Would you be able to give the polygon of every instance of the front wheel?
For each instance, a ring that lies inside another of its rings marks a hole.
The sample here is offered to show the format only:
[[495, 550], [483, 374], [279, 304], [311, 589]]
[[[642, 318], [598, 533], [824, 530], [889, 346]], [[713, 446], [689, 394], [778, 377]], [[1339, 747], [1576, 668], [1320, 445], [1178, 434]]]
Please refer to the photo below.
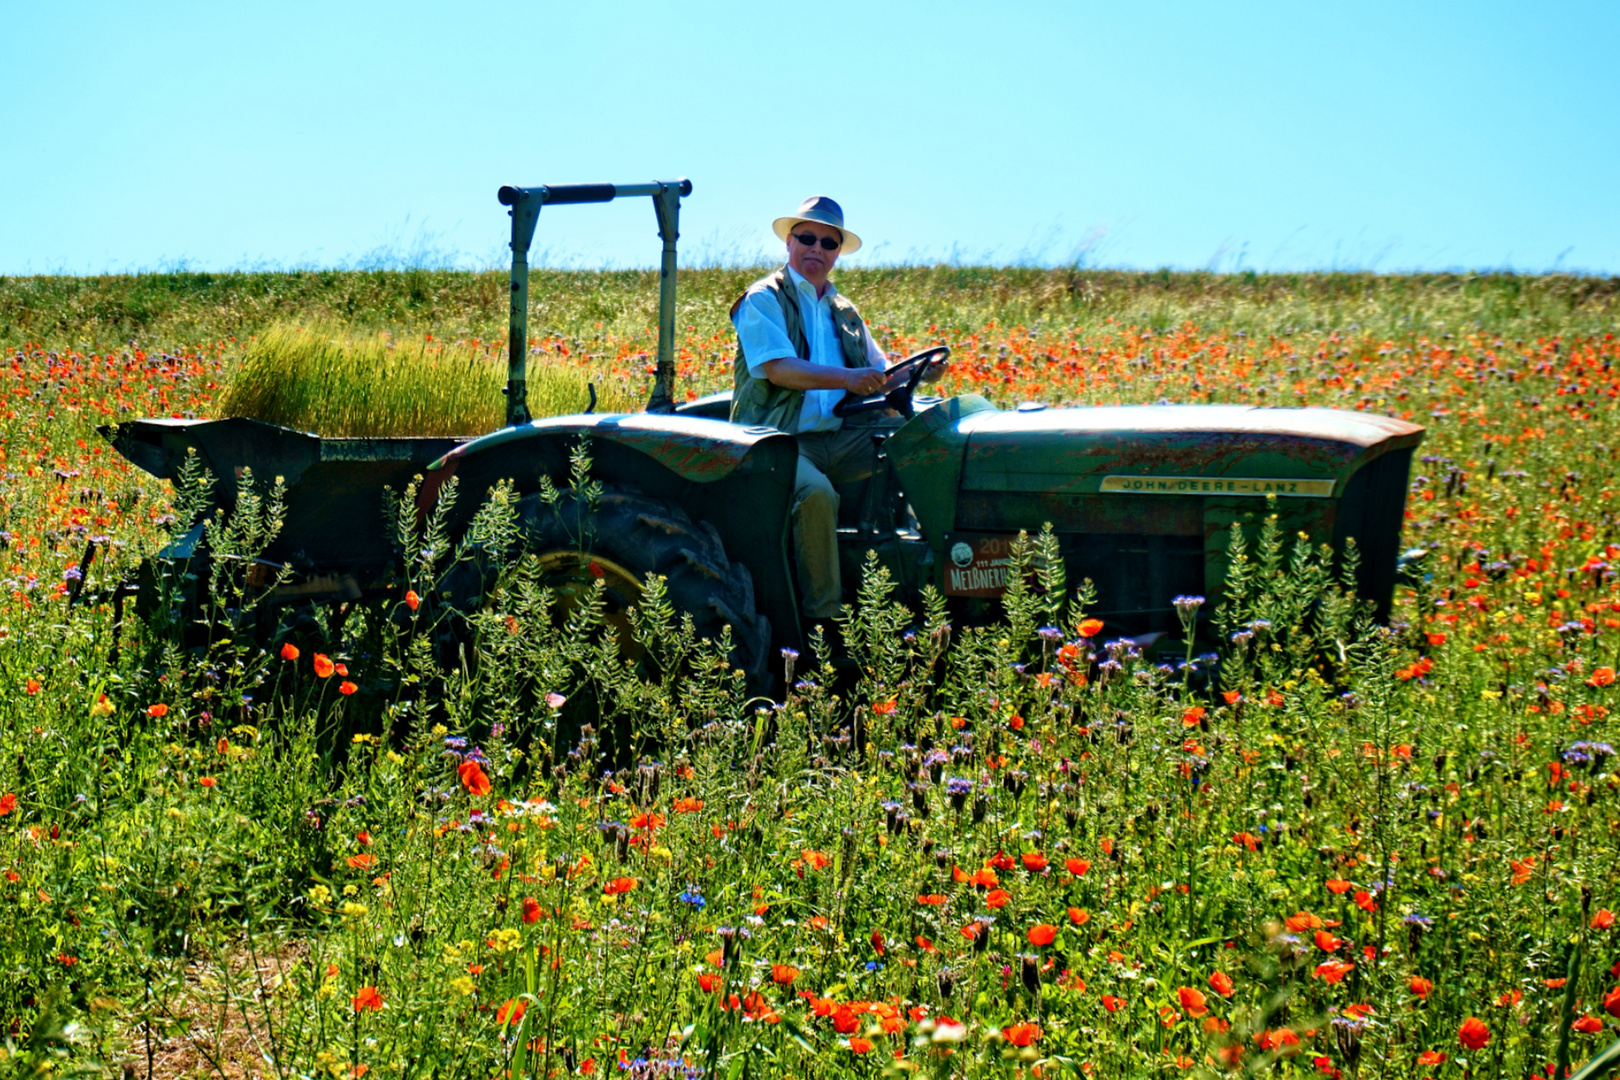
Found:
[[665, 577], [668, 601], [677, 612], [691, 614], [699, 637], [718, 639], [724, 627], [731, 628], [731, 665], [744, 672], [751, 692], [764, 689], [768, 676], [767, 657], [771, 636], [769, 622], [757, 612], [750, 571], [728, 558], [718, 533], [711, 524], [694, 522], [680, 506], [639, 494], [609, 488], [591, 503], [568, 491], [551, 504], [534, 494], [519, 502], [519, 518], [529, 550], [539, 557], [543, 570], [542, 583], [554, 590], [566, 609], [602, 580], [606, 588], [607, 618], [627, 645], [633, 641], [626, 615], [628, 608], [639, 602], [648, 573]]

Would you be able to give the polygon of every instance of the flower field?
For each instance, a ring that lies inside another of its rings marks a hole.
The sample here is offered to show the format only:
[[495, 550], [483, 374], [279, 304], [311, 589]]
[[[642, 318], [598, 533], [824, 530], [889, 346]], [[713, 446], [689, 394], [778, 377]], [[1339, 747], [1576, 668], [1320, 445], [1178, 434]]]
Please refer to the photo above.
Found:
[[[1057, 581], [1034, 536], [998, 626], [955, 626], [943, 601], [904, 611], [871, 573], [843, 628], [858, 671], [784, 655], [786, 700], [751, 699], [717, 646], [693, 639], [653, 584], [630, 626], [650, 662], [629, 666], [604, 632], [600, 599], [563, 612], [520, 559], [446, 650], [447, 617], [424, 597], [459, 558], [410, 514], [389, 523], [403, 552], [394, 599], [238, 634], [261, 595], [244, 562], [216, 559], [211, 633], [188, 636], [158, 613], [116, 625], [112, 589], [192, 523], [201, 477], [173, 489], [125, 463], [94, 430], [125, 417], [214, 414], [255, 335], [299, 316], [484, 343], [500, 339], [505, 293], [473, 274], [242, 275], [242, 279], [0, 280], [0, 674], [0, 1071], [24, 1076], [623, 1077], [1522, 1077], [1578, 1068], [1620, 1036], [1620, 478], [1620, 295], [1581, 279], [1227, 278], [1058, 272], [870, 270], [840, 278], [892, 353], [947, 340], [956, 351], [940, 392], [1057, 403], [1238, 402], [1375, 410], [1427, 426], [1408, 494], [1404, 547], [1420, 549], [1386, 628], [1371, 624], [1319, 553], [1272, 529], [1238, 550], [1228, 595], [1182, 600], [1219, 629], [1220, 655], [1162, 667], [1099, 635], [1085, 583]], [[550, 276], [529, 362], [581, 369], [617, 393], [642, 393], [655, 340], [641, 276]], [[695, 395], [728, 385], [732, 352], [723, 305], [745, 270], [683, 273], [681, 387]], [[215, 552], [251, 556], [279, 520], [273, 490], [211, 530]], [[483, 537], [510, 542], [512, 509], [497, 491], [478, 516]]]

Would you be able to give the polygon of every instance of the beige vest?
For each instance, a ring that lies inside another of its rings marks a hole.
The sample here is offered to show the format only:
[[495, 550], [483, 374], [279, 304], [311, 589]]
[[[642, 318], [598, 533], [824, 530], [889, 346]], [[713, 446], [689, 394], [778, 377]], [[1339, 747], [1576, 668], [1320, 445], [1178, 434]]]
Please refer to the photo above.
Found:
[[[767, 379], [752, 377], [740, 342], [734, 366], [734, 386], [730, 418], [735, 423], [771, 427], [795, 434], [804, 402], [804, 391], [778, 386]], [[755, 283], [731, 307], [732, 318], [747, 295], [762, 289], [773, 294], [781, 306], [788, 336], [800, 359], [808, 360], [811, 353], [794, 289], [784, 267]], [[832, 316], [844, 363], [847, 368], [869, 367], [863, 321], [854, 305], [839, 293], [831, 299]]]

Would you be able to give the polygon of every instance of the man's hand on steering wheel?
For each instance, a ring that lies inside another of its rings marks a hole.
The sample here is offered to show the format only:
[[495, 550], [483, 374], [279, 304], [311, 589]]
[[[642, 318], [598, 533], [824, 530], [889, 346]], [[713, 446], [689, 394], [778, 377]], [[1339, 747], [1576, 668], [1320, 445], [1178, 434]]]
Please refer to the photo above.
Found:
[[836, 416], [846, 416], [862, 412], [893, 408], [907, 418], [913, 415], [912, 398], [916, 386], [945, 365], [950, 352], [948, 346], [936, 346], [910, 356], [879, 373], [874, 369], [851, 369], [850, 374], [862, 376], [861, 384], [865, 383], [865, 375], [870, 374], [878, 376], [877, 386], [866, 395], [857, 394], [855, 380], [847, 380], [851, 396], [838, 403], [833, 411]]
[[851, 368], [844, 371], [844, 382], [847, 393], [859, 398], [869, 397], [884, 390], [888, 381], [887, 373], [878, 369], [869, 367], [867, 368]]

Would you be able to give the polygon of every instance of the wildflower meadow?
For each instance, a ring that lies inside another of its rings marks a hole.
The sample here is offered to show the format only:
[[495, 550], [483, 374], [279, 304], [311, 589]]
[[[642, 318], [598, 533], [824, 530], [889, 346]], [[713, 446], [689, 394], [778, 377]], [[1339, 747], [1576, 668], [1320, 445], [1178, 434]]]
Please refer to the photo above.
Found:
[[[0, 279], [0, 1074], [36, 1077], [748, 1078], [1174, 1076], [1518, 1078], [1570, 1075], [1620, 1036], [1620, 530], [1620, 295], [1606, 279], [1457, 275], [1272, 277], [902, 267], [840, 276], [890, 353], [946, 342], [956, 351], [939, 391], [1062, 404], [1232, 402], [1374, 410], [1427, 427], [1410, 479], [1403, 547], [1411, 550], [1388, 624], [1376, 624], [1325, 553], [1272, 526], [1234, 538], [1227, 594], [1178, 600], [1186, 627], [1202, 619], [1215, 646], [1162, 665], [1101, 634], [1087, 582], [1065, 580], [1041, 533], [1021, 540], [999, 620], [972, 626], [938, 595], [906, 609], [875, 562], [838, 626], [857, 666], [833, 667], [823, 644], [777, 657], [778, 693], [753, 698], [719, 644], [696, 638], [655, 579], [624, 626], [604, 624], [602, 593], [564, 607], [522, 552], [509, 493], [447, 490], [425, 516], [404, 491], [382, 529], [400, 551], [388, 598], [269, 613], [252, 558], [281, 527], [281, 490], [271, 477], [205, 530], [213, 552], [206, 634], [187, 633], [167, 599], [185, 575], [145, 579], [142, 611], [118, 594], [154, 553], [191, 529], [213, 479], [195, 470], [169, 486], [118, 457], [96, 427], [142, 416], [215, 416], [256, 343], [300, 325], [351, 326], [374, 354], [449, 342], [470, 368], [504, 349], [504, 277], [429, 271]], [[649, 274], [537, 273], [530, 361], [594, 379], [609, 400], [644, 398], [655, 337]], [[733, 345], [724, 310], [751, 270], [682, 272], [680, 389], [692, 396], [729, 386]], [[468, 560], [495, 559], [500, 578], [475, 612], [433, 604], [437, 584]], [[476, 503], [478, 550], [443, 539], [449, 498]]]

